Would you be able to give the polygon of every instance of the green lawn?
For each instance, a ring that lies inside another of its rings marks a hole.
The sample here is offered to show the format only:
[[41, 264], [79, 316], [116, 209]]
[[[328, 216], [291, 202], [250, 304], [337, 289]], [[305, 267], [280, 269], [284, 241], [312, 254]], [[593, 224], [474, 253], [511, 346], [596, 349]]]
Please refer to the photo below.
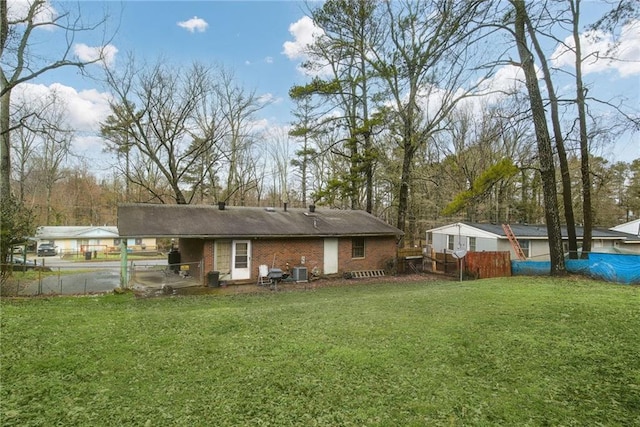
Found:
[[166, 426], [350, 426], [434, 426], [533, 426], [640, 425], [640, 288], [578, 279], [510, 278], [465, 282], [362, 284], [305, 291], [247, 295], [136, 299], [131, 294], [96, 297], [60, 297], [1, 301], [1, 425]]

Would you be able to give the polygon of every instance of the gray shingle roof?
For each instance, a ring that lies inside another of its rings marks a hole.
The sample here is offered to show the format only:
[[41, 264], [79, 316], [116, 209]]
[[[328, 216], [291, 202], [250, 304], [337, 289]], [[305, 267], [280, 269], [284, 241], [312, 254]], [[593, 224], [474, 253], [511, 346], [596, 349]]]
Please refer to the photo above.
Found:
[[[517, 238], [543, 239], [547, 239], [547, 229], [545, 225], [536, 225], [510, 224], [511, 229]], [[601, 239], [619, 239], [628, 238], [629, 234], [606, 229], [593, 228], [591, 237]], [[506, 239], [506, 235], [501, 224], [481, 223], [475, 223], [465, 222], [467, 225], [489, 232], [494, 233]], [[578, 238], [582, 238], [583, 234], [583, 227], [576, 227], [576, 234]], [[566, 227], [561, 227], [562, 236], [567, 239], [567, 232]]]
[[223, 211], [216, 206], [202, 205], [123, 204], [118, 207], [118, 228], [120, 236], [127, 237], [143, 236], [148, 237], [197, 237], [220, 238], [281, 237], [293, 237], [314, 236], [318, 237], [337, 236], [399, 236], [403, 234], [400, 230], [364, 211], [358, 210], [318, 209], [313, 214], [304, 209], [288, 208], [286, 212], [281, 208], [267, 208], [227, 206]]

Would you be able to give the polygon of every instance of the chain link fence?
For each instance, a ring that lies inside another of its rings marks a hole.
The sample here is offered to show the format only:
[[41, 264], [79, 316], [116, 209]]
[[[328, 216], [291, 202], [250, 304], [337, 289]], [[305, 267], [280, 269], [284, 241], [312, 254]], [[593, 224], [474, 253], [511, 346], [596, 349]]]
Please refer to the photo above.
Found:
[[116, 267], [92, 267], [88, 269], [79, 269], [75, 267], [61, 267], [23, 266], [18, 268], [14, 267], [13, 271], [3, 278], [2, 286], [0, 292], [1, 296], [29, 296], [52, 295], [78, 295], [99, 294], [109, 292], [120, 286], [120, 269]]

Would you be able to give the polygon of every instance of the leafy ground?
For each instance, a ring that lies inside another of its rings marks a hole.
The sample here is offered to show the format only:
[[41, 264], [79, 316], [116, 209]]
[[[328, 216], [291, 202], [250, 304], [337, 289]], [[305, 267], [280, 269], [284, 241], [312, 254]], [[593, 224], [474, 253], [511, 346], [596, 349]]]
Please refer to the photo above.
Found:
[[640, 288], [576, 279], [510, 278], [465, 282], [373, 283], [302, 291], [220, 296], [207, 295], [139, 299], [130, 294], [95, 297], [65, 297], [5, 300], [1, 301], [1, 425], [132, 425], [151, 426], [236, 425], [383, 426], [596, 425], [618, 426], [640, 425]]

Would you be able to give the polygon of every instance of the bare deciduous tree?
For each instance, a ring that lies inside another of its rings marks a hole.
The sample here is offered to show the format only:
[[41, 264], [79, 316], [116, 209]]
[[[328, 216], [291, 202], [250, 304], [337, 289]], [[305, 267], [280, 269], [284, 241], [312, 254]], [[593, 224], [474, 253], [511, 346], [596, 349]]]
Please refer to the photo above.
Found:
[[267, 105], [268, 100], [259, 99], [254, 90], [248, 90], [238, 84], [232, 71], [227, 69], [222, 69], [218, 75], [218, 83], [216, 87], [216, 94], [220, 107], [223, 126], [227, 130], [225, 135], [220, 141], [227, 164], [226, 186], [221, 197], [221, 201], [228, 201], [232, 200], [239, 204], [244, 205], [248, 192], [255, 188], [257, 175], [256, 162], [252, 155], [252, 147], [255, 142], [256, 131], [252, 122], [256, 113]]
[[[27, 8], [23, 12], [16, 2], [0, 1], [0, 149], [0, 195], [8, 195], [11, 189], [10, 184], [11, 157], [10, 152], [10, 120], [11, 94], [13, 89], [20, 84], [34, 79], [45, 73], [58, 68], [71, 66], [81, 69], [90, 64], [103, 61], [111, 48], [106, 43], [96, 49], [95, 57], [88, 60], [81, 60], [75, 57], [73, 51], [73, 42], [79, 33], [95, 31], [106, 22], [106, 17], [99, 21], [91, 24], [84, 24], [80, 17], [82, 12], [57, 11], [48, 0], [34, 0], [27, 3]], [[43, 28], [52, 28], [65, 33], [66, 44], [59, 45], [59, 49], [48, 52], [37, 52], [36, 40], [38, 31]]]
[[[415, 155], [438, 131], [457, 104], [479, 86], [482, 79], [477, 76], [472, 80], [470, 64], [474, 54], [470, 47], [473, 42], [474, 20], [483, 13], [483, 1], [432, 0], [408, 1], [386, 3], [385, 25], [388, 30], [385, 44], [371, 50], [372, 63], [383, 81], [392, 106], [389, 110], [393, 118], [391, 129], [402, 152], [402, 161], [397, 200], [398, 206], [397, 227], [404, 231], [406, 227], [414, 160]], [[469, 85], [470, 80], [477, 82]]]
[[[112, 70], [107, 70], [107, 82], [114, 95], [112, 115], [103, 125], [103, 135], [110, 138], [111, 144], [128, 153], [127, 158], [131, 162], [129, 150], [135, 150], [138, 154], [134, 160], [139, 161], [128, 172], [128, 178], [147, 189], [161, 202], [166, 202], [166, 195], [159, 192], [155, 178], [157, 172], [171, 191], [171, 198], [178, 204], [187, 204], [196, 195], [194, 191], [186, 192], [184, 188], [185, 178], [200, 156], [208, 152], [215, 141], [210, 129], [201, 127], [202, 122], [197, 121], [197, 112], [202, 102], [207, 100], [207, 93], [212, 90], [211, 70], [197, 63], [186, 69], [177, 69], [163, 61], [143, 70], [137, 69], [131, 58], [123, 72], [119, 74]], [[201, 182], [192, 182], [192, 188], [197, 187]]]
[[[25, 3], [2, 0], [0, 4], [0, 204], [15, 207], [2, 211], [3, 232], [0, 236], [0, 259], [4, 259], [9, 250], [12, 234], [20, 231], [11, 229], [10, 224], [25, 224], [9, 215], [19, 215], [23, 203], [14, 199], [11, 193], [11, 134], [12, 129], [10, 116], [12, 90], [22, 83], [30, 81], [51, 70], [69, 66], [83, 69], [86, 65], [103, 60], [107, 48], [106, 43], [96, 49], [96, 57], [87, 61], [76, 58], [73, 53], [73, 42], [78, 34], [87, 31], [93, 31], [105, 23], [107, 17], [93, 24], [85, 25], [79, 17], [80, 13], [58, 12], [48, 0], [34, 0]], [[56, 50], [38, 52], [37, 33], [42, 28], [53, 28], [66, 34]], [[22, 11], [21, 5], [27, 5], [26, 9]]]

